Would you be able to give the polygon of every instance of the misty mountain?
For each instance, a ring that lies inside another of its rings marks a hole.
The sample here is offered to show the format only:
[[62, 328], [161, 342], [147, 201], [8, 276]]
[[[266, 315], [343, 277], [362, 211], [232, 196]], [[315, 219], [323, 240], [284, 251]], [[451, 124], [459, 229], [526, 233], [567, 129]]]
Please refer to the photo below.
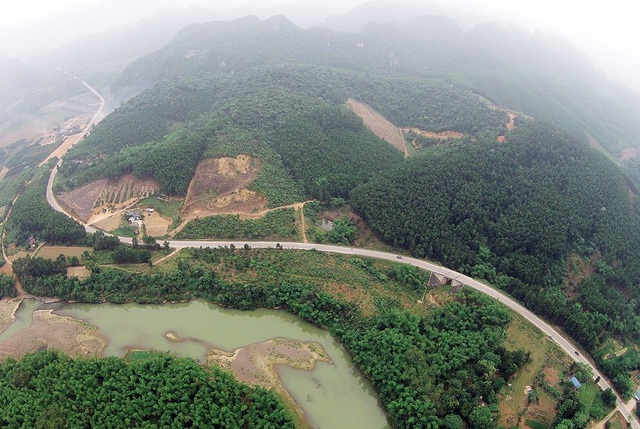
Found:
[[486, 21], [490, 17], [480, 16], [479, 12], [473, 13], [459, 9], [449, 3], [435, 0], [419, 2], [402, 0], [391, 2], [384, 0], [372, 0], [360, 4], [343, 14], [330, 14], [321, 25], [336, 32], [356, 33], [362, 31], [369, 23], [378, 23], [382, 24], [392, 22], [403, 23], [424, 15], [440, 15], [452, 18], [463, 27], [467, 29], [480, 22]]
[[0, 111], [5, 109], [22, 96], [33, 91], [43, 84], [45, 79], [41, 74], [34, 70], [27, 67], [21, 60], [4, 56], [0, 56]]
[[586, 132], [615, 156], [626, 147], [640, 145], [640, 124], [635, 120], [640, 114], [640, 97], [623, 88], [609, 82], [595, 70], [588, 58], [564, 40], [493, 23], [481, 24], [466, 32], [453, 20], [439, 16], [422, 16], [403, 23], [370, 23], [359, 33], [337, 33], [325, 28], [302, 29], [284, 17], [278, 16], [263, 20], [249, 16], [231, 21], [190, 25], [179, 32], [175, 39], [158, 51], [139, 59], [126, 68], [113, 87], [114, 94], [121, 100], [155, 84], [178, 76], [236, 72], [261, 65], [290, 63], [326, 66], [376, 74], [402, 76], [442, 77], [450, 80], [452, 84], [465, 87], [497, 104], [548, 121], [584, 138]]
[[110, 83], [118, 77], [124, 68], [138, 58], [161, 48], [172, 40], [180, 29], [190, 24], [211, 21], [215, 19], [225, 19], [236, 14], [236, 9], [229, 7], [205, 8], [195, 5], [191, 5], [185, 8], [170, 7], [157, 11], [149, 17], [142, 19], [135, 24], [116, 28], [97, 34], [84, 36], [66, 45], [59, 47], [50, 54], [32, 58], [28, 64], [44, 72], [61, 68], [91, 79], [93, 83]]

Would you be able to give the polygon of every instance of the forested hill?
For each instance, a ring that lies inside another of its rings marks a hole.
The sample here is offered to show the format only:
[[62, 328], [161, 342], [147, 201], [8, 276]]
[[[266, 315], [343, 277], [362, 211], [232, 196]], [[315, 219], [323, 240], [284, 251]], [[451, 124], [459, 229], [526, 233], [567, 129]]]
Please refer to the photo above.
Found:
[[270, 65], [240, 71], [233, 74], [213, 74], [162, 82], [123, 105], [98, 125], [84, 144], [71, 149], [59, 171], [59, 188], [73, 189], [99, 178], [116, 178], [126, 173], [158, 179], [163, 193], [184, 195], [198, 162], [203, 158], [246, 154], [260, 158], [266, 164], [264, 172], [272, 178], [277, 171], [280, 187], [300, 189], [307, 197], [327, 200], [333, 197], [347, 197], [350, 190], [402, 160], [402, 154], [366, 129], [361, 120], [343, 104], [352, 97], [370, 105], [399, 126], [415, 127], [436, 132], [454, 130], [473, 136], [488, 133], [494, 137], [505, 131], [506, 114], [489, 108], [471, 92], [451, 85], [440, 79], [415, 79], [366, 75], [360, 73], [313, 66]]
[[[638, 277], [640, 273], [640, 220], [630, 201], [628, 189], [621, 171], [602, 155], [564, 134], [544, 124], [522, 125], [505, 144], [489, 141], [435, 147], [422, 157], [417, 158], [352, 191], [352, 204], [374, 231], [391, 244], [408, 248], [417, 256], [438, 260], [453, 268], [488, 281], [507, 290], [530, 307], [558, 323], [588, 349], [593, 350], [609, 336], [639, 338], [640, 317]], [[574, 262], [583, 260], [592, 265], [576, 272], [567, 261], [570, 254]], [[575, 283], [565, 281], [568, 275], [579, 276]]]
[[312, 64], [379, 74], [447, 78], [452, 84], [466, 87], [498, 104], [549, 122], [581, 136], [586, 131], [615, 156], [625, 147], [640, 145], [640, 125], [636, 119], [640, 114], [640, 98], [628, 90], [606, 81], [593, 67], [586, 56], [578, 52], [565, 41], [495, 24], [481, 24], [464, 33], [454, 21], [443, 17], [425, 16], [400, 24], [370, 24], [359, 33], [336, 33], [324, 28], [301, 29], [283, 17], [275, 17], [262, 21], [254, 17], [246, 17], [233, 21], [191, 25], [182, 30], [173, 41], [162, 49], [137, 61], [127, 68], [114, 86], [114, 93], [125, 93], [134, 88], [143, 88], [179, 76], [218, 73], [228, 74], [266, 64]]

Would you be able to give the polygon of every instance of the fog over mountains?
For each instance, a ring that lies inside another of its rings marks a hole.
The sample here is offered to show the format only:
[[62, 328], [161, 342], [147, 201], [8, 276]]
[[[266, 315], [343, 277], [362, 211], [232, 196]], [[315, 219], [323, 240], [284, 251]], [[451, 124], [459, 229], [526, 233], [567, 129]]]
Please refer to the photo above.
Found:
[[596, 65], [597, 70], [605, 72], [609, 79], [621, 79], [634, 90], [639, 91], [640, 57], [628, 54], [633, 51], [633, 40], [637, 40], [628, 4], [615, 0], [606, 6], [577, 3], [569, 1], [554, 5], [550, 0], [533, 3], [490, 0], [478, 5], [465, 0], [420, 2], [408, 0], [393, 2], [386, 0], [347, 0], [338, 2], [333, 0], [299, 1], [255, 0], [251, 2], [232, 0], [173, 0], [124, 2], [99, 0], [91, 3], [68, 0], [54, 4], [33, 0], [29, 0], [7, 8], [0, 21], [0, 54], [19, 58], [34, 66], [50, 65], [59, 61], [52, 61], [49, 54], [57, 49], [55, 57], [67, 57], [70, 51], [78, 49], [78, 38], [93, 46], [91, 51], [110, 50], [105, 39], [126, 37], [130, 44], [122, 53], [139, 54], [130, 50], [141, 44], [155, 40], [162, 43], [147, 43], [147, 47], [157, 49], [170, 40], [178, 29], [189, 23], [232, 19], [252, 14], [262, 19], [275, 15], [284, 15], [301, 27], [324, 26], [335, 31], [356, 32], [372, 21], [383, 23], [391, 21], [402, 22], [421, 15], [442, 15], [455, 19], [465, 31], [477, 24], [495, 20], [503, 24], [519, 26], [529, 32], [541, 30], [546, 34], [568, 39], [577, 49], [588, 53]]

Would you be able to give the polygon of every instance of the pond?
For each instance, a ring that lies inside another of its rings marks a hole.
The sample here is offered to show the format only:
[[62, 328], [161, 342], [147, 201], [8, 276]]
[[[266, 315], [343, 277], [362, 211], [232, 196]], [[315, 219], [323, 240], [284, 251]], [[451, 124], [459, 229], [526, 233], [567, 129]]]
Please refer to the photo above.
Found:
[[39, 308], [54, 308], [56, 314], [83, 320], [97, 328], [99, 334], [107, 340], [104, 356], [123, 356], [131, 349], [151, 349], [191, 358], [203, 363], [212, 348], [232, 352], [236, 349], [275, 338], [284, 338], [308, 342], [317, 342], [323, 347], [331, 362], [318, 362], [313, 370], [305, 371], [282, 365], [277, 366], [277, 372], [284, 387], [304, 411], [312, 426], [318, 428], [388, 428], [374, 389], [354, 365], [345, 349], [326, 332], [299, 318], [283, 311], [261, 309], [253, 311], [230, 310], [198, 300], [187, 303], [158, 305], [73, 304], [61, 303], [46, 304], [33, 300], [24, 300], [16, 314], [16, 321], [0, 335], [0, 341], [29, 326], [32, 312]]

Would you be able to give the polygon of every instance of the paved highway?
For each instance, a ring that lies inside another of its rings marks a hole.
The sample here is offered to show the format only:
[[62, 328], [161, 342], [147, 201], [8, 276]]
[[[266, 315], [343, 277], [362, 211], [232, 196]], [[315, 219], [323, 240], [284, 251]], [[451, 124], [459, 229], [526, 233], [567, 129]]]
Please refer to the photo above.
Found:
[[[75, 141], [67, 150], [69, 149], [83, 139], [91, 129], [94, 124], [95, 124], [104, 117], [105, 98], [99, 93], [89, 84], [78, 77], [66, 72], [65, 73], [78, 80], [91, 92], [99, 99], [100, 103], [99, 107], [89, 122], [81, 132], [75, 136], [74, 135]], [[58, 168], [62, 163], [64, 154], [62, 154], [52, 171], [49, 178], [46, 191], [46, 197], [49, 204], [57, 211], [67, 214], [60, 206], [54, 197], [52, 189], [55, 178]], [[88, 232], [95, 232], [95, 229], [85, 226]]]
[[[481, 282], [460, 273], [439, 265], [423, 260], [379, 251], [330, 245], [292, 242], [278, 242], [285, 249], [308, 250], [314, 249], [318, 251], [362, 256], [393, 261], [418, 267], [460, 282], [496, 299], [522, 316], [546, 334], [549, 340], [555, 341], [573, 360], [589, 365], [592, 369], [595, 377], [600, 377], [599, 385], [603, 390], [611, 387], [596, 367], [577, 351], [576, 347], [548, 324], [533, 313], [503, 293]], [[242, 248], [246, 243], [253, 248], [276, 248], [276, 242], [253, 241], [232, 242], [228, 241], [173, 240], [170, 246], [179, 249], [197, 247], [209, 247], [228, 246], [232, 244], [237, 248]], [[56, 167], [52, 171], [48, 183], [46, 195], [49, 203], [55, 210], [67, 214], [57, 202], [51, 190], [58, 166], [62, 163], [62, 156]], [[622, 399], [618, 396], [617, 407], [627, 421], [629, 421], [633, 429], [640, 429], [640, 425]], [[89, 90], [100, 98], [101, 106], [82, 133], [83, 137], [101, 115], [105, 100], [89, 85], [85, 82], [81, 81]], [[131, 238], [125, 237], [119, 237], [122, 242], [131, 244]], [[86, 231], [92, 233], [97, 230], [85, 224]]]

